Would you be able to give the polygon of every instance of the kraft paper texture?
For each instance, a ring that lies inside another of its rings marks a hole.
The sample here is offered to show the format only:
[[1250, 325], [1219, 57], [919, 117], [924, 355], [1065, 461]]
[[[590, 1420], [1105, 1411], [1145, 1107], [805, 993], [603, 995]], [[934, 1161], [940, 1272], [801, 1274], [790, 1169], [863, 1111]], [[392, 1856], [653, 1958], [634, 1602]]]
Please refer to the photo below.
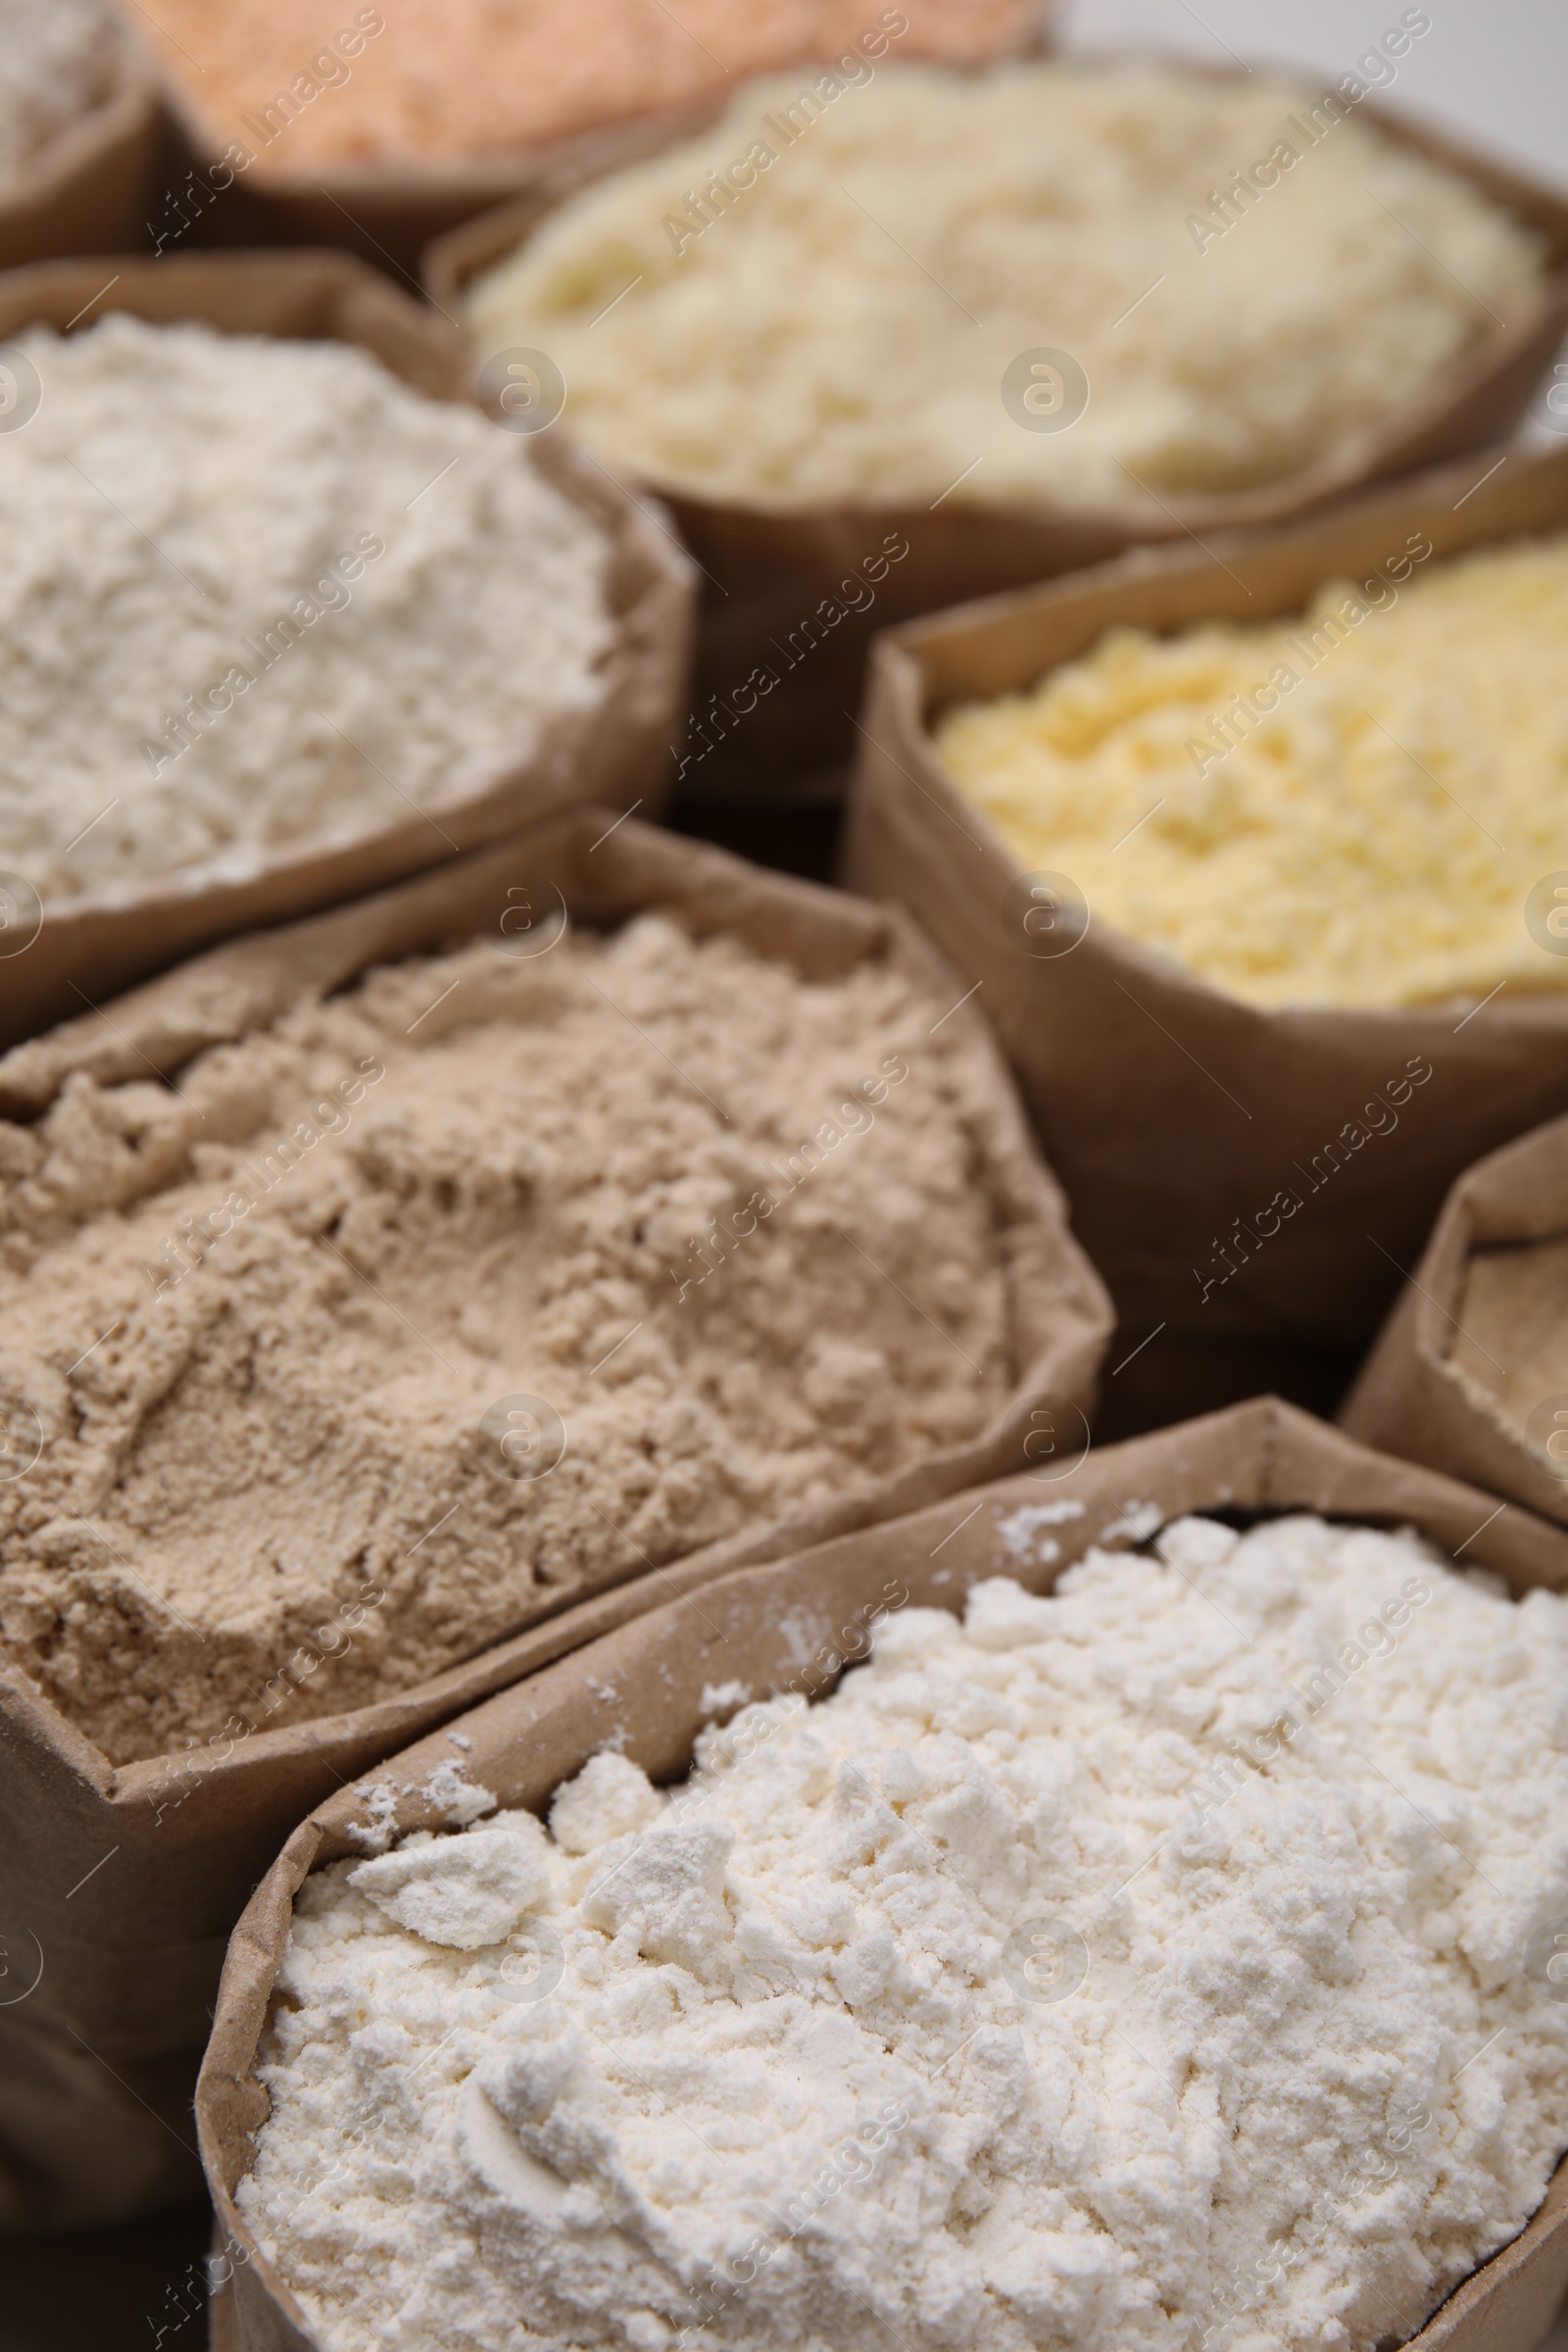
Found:
[[[466, 1772], [507, 1805], [539, 1808], [612, 1733], [624, 1734], [624, 1752], [657, 1778], [670, 1779], [689, 1764], [706, 1681], [741, 1679], [760, 1696], [779, 1687], [824, 1695], [844, 1655], [864, 1654], [858, 1629], [894, 1589], [915, 1604], [961, 1610], [969, 1585], [1004, 1570], [1041, 1592], [1093, 1544], [1127, 1540], [1126, 1505], [1152, 1501], [1166, 1519], [1208, 1507], [1267, 1513], [1293, 1509], [1417, 1527], [1437, 1544], [1499, 1572], [1516, 1592], [1568, 1586], [1568, 1536], [1523, 1514], [1507, 1514], [1477, 1535], [1489, 1498], [1451, 1479], [1377, 1454], [1276, 1399], [1264, 1399], [1090, 1453], [1066, 1479], [1012, 1478], [786, 1559], [729, 1574], [703, 1592], [705, 1627], [677, 1602], [661, 1606], [465, 1715]], [[254, 2160], [254, 2135], [269, 2110], [253, 2066], [297, 1889], [313, 1867], [364, 1850], [350, 1831], [370, 1821], [365, 1801], [349, 1791], [324, 1803], [296, 1831], [248, 1904], [231, 1942], [195, 2103], [203, 2155], [229, 2267], [218, 2342], [228, 2352], [320, 2352], [303, 2313], [239, 2218], [232, 2191]], [[1533, 2352], [1568, 2285], [1568, 2168], [1559, 2167], [1541, 2209], [1520, 2235], [1462, 2284], [1410, 2343], [1421, 2352]], [[1022, 1568], [998, 1542], [998, 1520], [1044, 1495], [1080, 1500], [1085, 1515], [1053, 1528], [1062, 1556], [1049, 1567]], [[447, 1826], [418, 1784], [454, 1751], [444, 1737], [416, 1743], [377, 1775], [395, 1792], [397, 1830]]]

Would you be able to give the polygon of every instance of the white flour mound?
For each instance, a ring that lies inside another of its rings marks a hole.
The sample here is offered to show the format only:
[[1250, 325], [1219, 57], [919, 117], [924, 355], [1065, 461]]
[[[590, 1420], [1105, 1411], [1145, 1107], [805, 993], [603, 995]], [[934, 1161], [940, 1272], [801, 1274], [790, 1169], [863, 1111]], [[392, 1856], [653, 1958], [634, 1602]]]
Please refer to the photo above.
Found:
[[0, 861], [49, 901], [213, 859], [243, 873], [268, 847], [412, 819], [436, 786], [486, 776], [496, 751], [525, 756], [546, 719], [593, 705], [602, 690], [594, 668], [611, 643], [605, 533], [540, 477], [521, 443], [462, 405], [424, 397], [354, 346], [223, 334], [198, 323], [160, 327], [115, 314], [71, 338], [37, 328], [19, 339], [40, 381], [37, 414], [0, 442]]
[[1161, 1559], [1093, 1551], [1043, 1600], [999, 1578], [970, 1593], [966, 1621], [913, 1607], [880, 1628], [872, 1660], [816, 1708], [779, 1697], [701, 1736], [694, 1782], [666, 1795], [617, 1753], [601, 1753], [554, 1798], [550, 1831], [515, 1811], [318, 1874], [302, 1889], [260, 2070], [272, 2103], [239, 2205], [332, 2352], [561, 2346], [880, 2352], [889, 2340], [945, 2352], [1318, 2352], [1405, 2337], [1463, 2275], [1522, 2228], [1568, 2140], [1568, 2011], [1540, 1965], [1541, 1939], [1568, 1916], [1568, 1600], [1447, 1569], [1415, 1539], [1295, 1517], [1245, 1535], [1190, 1518], [1160, 1537]]
[[124, 50], [123, 28], [106, 0], [0, 0], [0, 182], [17, 178], [52, 139], [110, 96]]

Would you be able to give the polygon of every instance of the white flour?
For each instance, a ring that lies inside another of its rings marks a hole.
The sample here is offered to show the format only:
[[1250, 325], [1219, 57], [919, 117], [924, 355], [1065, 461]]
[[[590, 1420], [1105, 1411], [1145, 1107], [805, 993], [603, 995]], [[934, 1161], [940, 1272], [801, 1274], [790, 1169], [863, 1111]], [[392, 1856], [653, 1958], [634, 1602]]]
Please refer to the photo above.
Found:
[[221, 334], [198, 323], [160, 328], [117, 314], [71, 338], [36, 328], [19, 340], [41, 380], [38, 413], [0, 440], [0, 533], [9, 555], [0, 581], [0, 867], [21, 873], [46, 901], [217, 858], [242, 873], [265, 848], [409, 819], [450, 780], [482, 778], [494, 749], [526, 754], [545, 719], [598, 699], [595, 665], [610, 644], [604, 533], [538, 475], [519, 441], [461, 405], [423, 397], [352, 346]]
[[0, 0], [0, 183], [20, 177], [50, 140], [109, 97], [124, 51], [123, 29], [107, 0]]
[[601, 1754], [554, 1799], [551, 1838], [519, 1812], [320, 1872], [302, 1890], [261, 2069], [273, 2108], [238, 2201], [330, 2349], [729, 2346], [752, 2352], [1303, 2352], [1405, 2336], [1464, 2274], [1524, 2225], [1568, 2140], [1568, 2000], [1551, 1997], [1540, 1937], [1568, 1917], [1568, 1600], [1537, 1592], [1516, 1606], [1489, 1577], [1449, 1572], [1414, 1539], [1295, 1518], [1238, 1538], [1212, 1521], [1184, 1520], [1159, 1539], [1164, 1560], [1093, 1551], [1045, 1601], [1001, 1579], [973, 1593], [965, 1623], [914, 1608], [881, 1628], [872, 1662], [814, 1709], [781, 1698], [702, 1735], [695, 1784], [667, 1796], [618, 1754]]

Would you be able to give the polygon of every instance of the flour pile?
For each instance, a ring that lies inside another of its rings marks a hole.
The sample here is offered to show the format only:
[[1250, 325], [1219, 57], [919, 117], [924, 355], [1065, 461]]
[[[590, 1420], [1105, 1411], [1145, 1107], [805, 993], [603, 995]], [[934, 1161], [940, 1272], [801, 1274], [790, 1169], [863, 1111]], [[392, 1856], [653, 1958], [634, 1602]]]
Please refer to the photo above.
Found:
[[847, 45], [879, 57], [896, 38], [906, 49], [960, 62], [982, 59], [1025, 35], [1037, 11], [1031, 0], [906, 0], [906, 7], [875, 11], [862, 0], [680, 0], [678, 13], [634, 0], [399, 0], [396, 9], [359, 8], [327, 37], [318, 0], [161, 0], [144, 34], [184, 101], [208, 128], [210, 148], [255, 177], [315, 183], [342, 166], [437, 164], [465, 156], [502, 156], [660, 109], [688, 106], [730, 89], [736, 76], [799, 60], [815, 66]]
[[530, 958], [491, 939], [374, 973], [349, 996], [301, 1002], [270, 1029], [202, 1054], [169, 1087], [74, 1078], [35, 1129], [0, 1124], [0, 1436], [35, 1432], [37, 1460], [0, 1481], [0, 1642], [116, 1762], [203, 1739], [225, 1752], [252, 1732], [406, 1689], [568, 1599], [976, 1435], [1013, 1380], [1006, 1235], [986, 1175], [1003, 1073], [908, 978], [878, 958], [816, 984], [722, 936], [695, 944], [666, 917], [647, 915], [608, 939], [570, 933]]
[[778, 1697], [702, 1735], [692, 1786], [667, 1794], [609, 1751], [556, 1794], [549, 1825], [504, 1811], [453, 1838], [418, 1832], [378, 1859], [332, 1863], [302, 1888], [260, 2070], [272, 2103], [239, 2205], [331, 2352], [559, 2346], [866, 2352], [892, 2341], [952, 2352], [1360, 2352], [1412, 2331], [1450, 2286], [1528, 2220], [1568, 2138], [1568, 2010], [1540, 1954], [1568, 1917], [1568, 1600], [1451, 1571], [1415, 1539], [1298, 1517], [1237, 1535], [1202, 1518], [1170, 1527], [1156, 1560], [1094, 1550], [1043, 1600], [999, 1578], [970, 1593], [965, 1621], [913, 1607], [880, 1627], [872, 1660], [819, 1706]]
[[753, 84], [710, 131], [577, 191], [466, 293], [466, 325], [483, 352], [542, 347], [566, 375], [571, 430], [602, 458], [678, 493], [772, 507], [846, 502], [1133, 506], [1155, 519], [1163, 500], [1265, 485], [1345, 448], [1425, 393], [1442, 370], [1535, 303], [1542, 278], [1539, 240], [1466, 182], [1390, 141], [1337, 92], [1329, 102], [1257, 73], [1215, 81], [1172, 67], [1052, 60], [970, 74], [862, 59], [858, 75], [837, 67], [803, 94], [799, 76]]
[[[126, 47], [123, 26], [107, 0], [0, 0], [0, 183], [20, 181], [52, 140], [112, 96], [122, 73]], [[5, 190], [12, 197], [24, 193], [24, 185]]]
[[11, 554], [0, 580], [0, 861], [50, 901], [210, 860], [242, 874], [266, 852], [304, 838], [407, 822], [442, 796], [525, 757], [552, 716], [592, 707], [603, 690], [595, 669], [612, 643], [606, 534], [537, 473], [520, 442], [462, 405], [425, 398], [352, 346], [222, 334], [198, 323], [157, 327], [119, 314], [70, 338], [35, 328], [18, 339], [40, 381], [38, 413], [5, 439], [0, 477], [0, 534]]
[[1313, 1003], [1364, 1009], [1564, 987], [1568, 968], [1528, 897], [1543, 875], [1547, 899], [1568, 814], [1568, 684], [1554, 656], [1568, 630], [1568, 534], [1533, 539], [1434, 563], [1431, 538], [1413, 531], [1368, 576], [1325, 582], [1305, 612], [1259, 624], [1208, 620], [1166, 637], [1120, 625], [1027, 691], [950, 707], [933, 727], [937, 752], [964, 797], [989, 819], [1025, 872], [1051, 865], [1070, 875], [1101, 922], [1114, 926], [1201, 980], [1261, 1008]]

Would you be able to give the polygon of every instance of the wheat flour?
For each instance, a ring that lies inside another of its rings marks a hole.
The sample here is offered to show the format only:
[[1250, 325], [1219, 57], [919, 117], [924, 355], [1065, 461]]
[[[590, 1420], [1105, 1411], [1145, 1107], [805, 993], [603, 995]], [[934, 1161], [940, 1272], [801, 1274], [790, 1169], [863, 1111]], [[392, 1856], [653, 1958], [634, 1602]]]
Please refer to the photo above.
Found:
[[259, 2072], [272, 2103], [237, 2202], [329, 2352], [728, 2347], [734, 2352], [880, 2352], [889, 2341], [964, 2352], [1360, 2352], [1410, 2333], [1457, 2279], [1523, 2227], [1568, 2140], [1568, 2007], [1541, 1964], [1541, 1935], [1568, 1913], [1568, 1600], [1537, 1591], [1516, 1605], [1488, 1575], [1452, 1572], [1417, 1539], [1294, 1517], [1238, 1536], [1203, 1518], [1167, 1529], [1157, 1560], [1095, 1550], [1044, 1600], [1000, 1578], [971, 1592], [965, 1621], [912, 1608], [876, 1633], [873, 1661], [815, 1708], [781, 1697], [699, 1738], [693, 1786], [667, 1794], [607, 1751], [556, 1795], [549, 1825], [502, 1811], [457, 1838], [416, 1833], [378, 1860], [330, 1864], [301, 1888]]
[[598, 700], [596, 665], [611, 643], [605, 533], [540, 477], [522, 443], [466, 407], [417, 394], [365, 351], [343, 344], [224, 335], [199, 323], [158, 327], [119, 314], [70, 338], [36, 328], [19, 339], [42, 385], [37, 415], [6, 439], [0, 476], [0, 534], [12, 552], [0, 582], [0, 861], [49, 901], [209, 860], [237, 875], [278, 845], [400, 822], [528, 753], [546, 720]]
[[107, 0], [0, 0], [0, 183], [20, 179], [51, 141], [112, 96], [123, 71], [125, 42], [119, 19]]
[[[168, 1086], [74, 1078], [35, 1130], [0, 1124], [0, 1408], [19, 1449], [35, 1429], [43, 1449], [23, 1477], [0, 1477], [0, 1632], [7, 1653], [116, 1762], [334, 1711], [420, 1682], [563, 1601], [975, 1435], [1013, 1379], [1004, 1244], [979, 1166], [999, 1076], [910, 981], [877, 959], [816, 984], [722, 936], [699, 943], [653, 914], [605, 939], [570, 933], [531, 959], [485, 942], [375, 973], [342, 999], [302, 1002], [268, 1031], [205, 1054]], [[539, 1397], [564, 1424], [564, 1456], [549, 1466], [549, 1414], [507, 1420], [514, 1398]]]

